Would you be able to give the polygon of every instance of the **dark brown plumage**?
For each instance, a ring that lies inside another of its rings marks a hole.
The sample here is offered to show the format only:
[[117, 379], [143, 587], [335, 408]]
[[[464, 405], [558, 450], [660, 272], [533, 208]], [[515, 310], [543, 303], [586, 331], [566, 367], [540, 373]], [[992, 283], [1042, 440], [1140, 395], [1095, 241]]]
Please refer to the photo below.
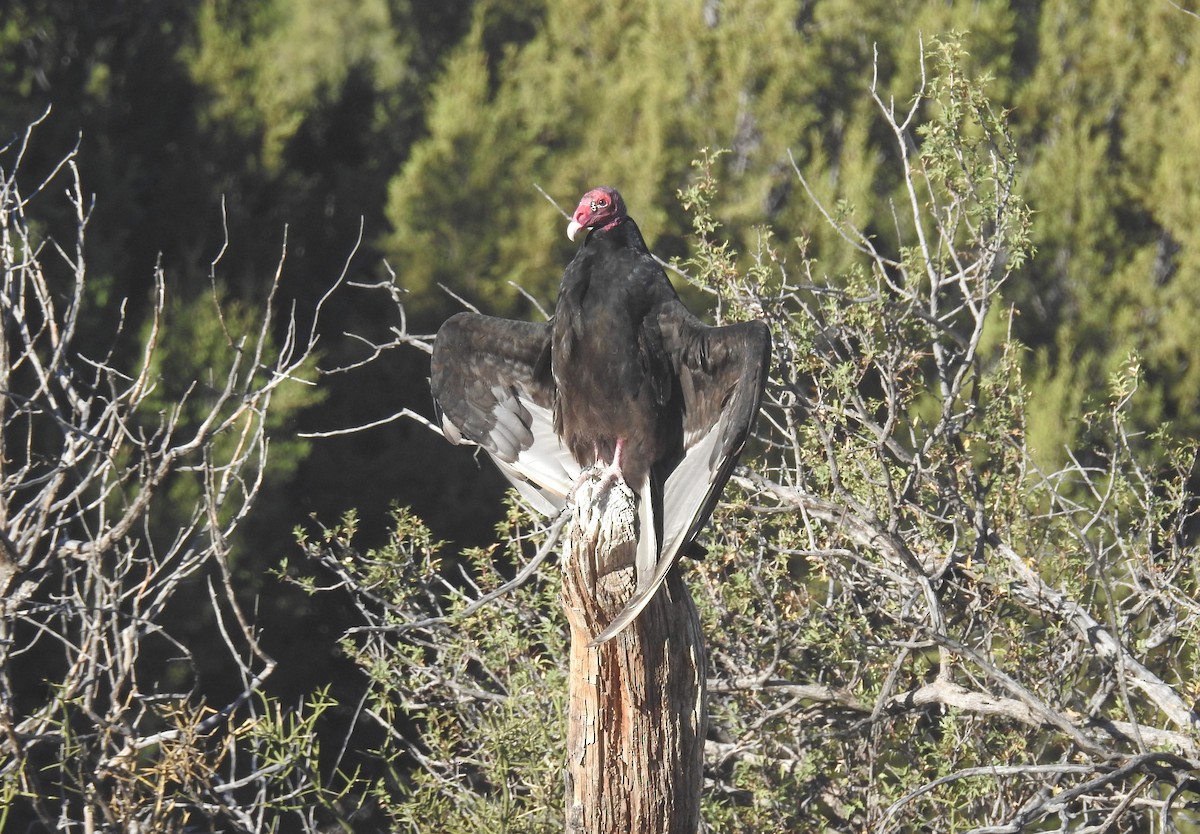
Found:
[[591, 230], [566, 270], [552, 320], [544, 325], [463, 313], [450, 318], [437, 334], [431, 368], [431, 386], [446, 436], [454, 442], [468, 440], [482, 446], [516, 487], [538, 509], [549, 514], [562, 509], [583, 468], [602, 465], [611, 479], [622, 479], [638, 497], [637, 589], [619, 616], [595, 639], [598, 644], [618, 633], [650, 600], [679, 554], [691, 544], [709, 517], [751, 431], [765, 385], [770, 345], [768, 329], [761, 321], [709, 328], [688, 312], [648, 248], [618, 193], [610, 188], [595, 188], [583, 197], [567, 230], [572, 240], [583, 227]]

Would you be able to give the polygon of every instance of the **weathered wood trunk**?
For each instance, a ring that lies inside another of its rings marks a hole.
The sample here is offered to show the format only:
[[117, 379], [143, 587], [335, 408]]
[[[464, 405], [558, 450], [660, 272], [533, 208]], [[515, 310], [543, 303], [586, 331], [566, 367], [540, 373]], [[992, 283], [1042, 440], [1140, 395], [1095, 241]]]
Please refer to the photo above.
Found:
[[580, 486], [563, 559], [563, 603], [571, 628], [570, 683], [567, 741], [566, 831], [570, 834], [693, 834], [699, 827], [706, 717], [704, 648], [696, 609], [681, 579], [674, 571], [651, 603], [631, 625], [607, 643], [595, 648], [589, 643], [621, 609], [635, 586], [633, 563], [636, 517], [634, 495], [621, 484], [598, 492], [595, 479]]

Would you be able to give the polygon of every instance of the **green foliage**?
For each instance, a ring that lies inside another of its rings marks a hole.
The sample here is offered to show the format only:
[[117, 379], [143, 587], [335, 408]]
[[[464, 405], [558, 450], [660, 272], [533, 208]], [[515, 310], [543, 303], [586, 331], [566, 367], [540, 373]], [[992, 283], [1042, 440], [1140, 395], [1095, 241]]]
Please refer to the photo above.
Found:
[[1132, 350], [1143, 357], [1148, 385], [1139, 401], [1139, 429], [1150, 432], [1164, 419], [1187, 436], [1196, 437], [1200, 383], [1195, 358], [1200, 241], [1193, 221], [1200, 193], [1190, 138], [1196, 137], [1195, 105], [1200, 73], [1196, 58], [1196, 20], [1170, 3], [1145, 9], [1124, 3], [1100, 3], [1081, 10], [1068, 3], [1046, 2], [1037, 34], [1041, 56], [1017, 100], [1018, 135], [1030, 158], [1025, 191], [1038, 216], [1034, 231], [1038, 254], [1012, 295], [1024, 312], [1016, 332], [1039, 349], [1032, 385], [1031, 439], [1048, 466], [1063, 462], [1064, 447], [1101, 439], [1078, 421], [1058, 419], [1063, 415], [1079, 415], [1102, 404], [1103, 390], [1097, 383], [1116, 370]]
[[[289, 710], [263, 692], [276, 663], [264, 652], [231, 568], [234, 538], [271, 473], [268, 436], [313, 397], [289, 388], [312, 376], [316, 336], [291, 323], [283, 348], [272, 345], [273, 307], [268, 301], [256, 313], [237, 303], [167, 309], [165, 276], [158, 272], [150, 327], [134, 360], [117, 348], [96, 356], [82, 335], [81, 323], [95, 313], [85, 289], [87, 205], [73, 154], [43, 186], [24, 194], [15, 170], [28, 160], [11, 148], [0, 154], [0, 308], [5, 336], [0, 342], [0, 432], [5, 442], [0, 472], [0, 720], [9, 729], [0, 745], [0, 793], [6, 797], [5, 822], [19, 829], [89, 830], [96, 825], [158, 833], [194, 830], [271, 831], [288, 821], [314, 826], [346, 815], [326, 802], [345, 782], [334, 763], [320, 760], [320, 742], [312, 731], [333, 702], [323, 696]], [[75, 234], [65, 244], [26, 219], [42, 216], [45, 201], [63, 201], [76, 218]], [[108, 315], [108, 344], [122, 342], [125, 319]], [[213, 668], [227, 673], [214, 685]]]
[[[383, 246], [420, 305], [443, 284], [495, 313], [515, 308], [520, 298], [514, 283], [543, 299], [553, 291], [570, 251], [554, 214], [534, 190], [539, 185], [567, 211], [587, 188], [604, 182], [620, 188], [654, 250], [665, 256], [681, 256], [686, 246], [676, 231], [688, 223], [673, 197], [691, 181], [691, 163], [697, 147], [730, 148], [718, 162], [724, 183], [719, 207], [734, 245], [746, 251], [764, 222], [792, 237], [800, 231], [815, 238], [814, 247], [837, 258], [835, 238], [808, 201], [795, 198], [788, 153], [803, 161], [821, 198], [842, 199], [865, 210], [859, 221], [889, 227], [885, 217], [864, 212], [897, 184], [881, 173], [879, 137], [871, 132], [870, 103], [858, 94], [875, 48], [885, 70], [916, 48], [916, 28], [906, 28], [910, 11], [883, 3], [826, 2], [805, 10], [791, 4], [754, 0], [708, 8], [677, 0], [590, 6], [570, 4], [517, 12], [500, 2], [477, 3], [472, 31], [451, 57], [442, 79], [433, 89], [428, 133], [391, 185], [388, 216], [395, 229]], [[918, 14], [926, 31], [942, 31], [954, 25], [976, 31], [987, 61], [1001, 61], [1011, 13], [1003, 3], [975, 4], [971, 11], [927, 2]]]
[[[993, 80], [989, 77], [972, 78], [966, 74], [966, 52], [959, 36], [935, 43], [934, 69], [926, 94], [938, 111], [915, 132], [921, 137], [921, 159], [930, 183], [942, 192], [933, 194], [929, 212], [935, 219], [956, 229], [949, 243], [956, 247], [971, 247], [987, 234], [991, 243], [1005, 250], [1005, 270], [1020, 270], [1031, 252], [1029, 211], [1012, 192], [1018, 158], [1017, 147], [1007, 128], [1007, 113], [996, 111], [984, 90]], [[954, 268], [950, 261], [955, 249], [949, 247], [939, 253], [941, 260], [928, 266], [942, 271]], [[960, 208], [961, 216], [951, 212]]]
[[[298, 414], [319, 404], [326, 394], [315, 386], [318, 356], [310, 356], [298, 371], [270, 394], [270, 404], [243, 410], [241, 400], [228, 401], [223, 409], [214, 406], [227, 399], [230, 382], [251, 366], [257, 371], [236, 383], [245, 388], [264, 382], [272, 371], [278, 353], [268, 326], [259, 319], [260, 313], [248, 303], [216, 293], [189, 300], [174, 299], [143, 334], [144, 354], [150, 358], [149, 376], [153, 383], [140, 409], [147, 424], [167, 414], [174, 435], [188, 437], [207, 425], [224, 422], [237, 409], [242, 415], [213, 438], [211, 445], [196, 450], [196, 462], [204, 455], [212, 466], [225, 467], [251, 456], [245, 475], [233, 484], [238, 493], [228, 506], [240, 508], [251, 490], [257, 491], [261, 485], [275, 486], [290, 479], [309, 451], [309, 442], [293, 435]], [[154, 520], [156, 533], [168, 542], [199, 501], [206, 487], [202, 469], [192, 465], [171, 479], [167, 487], [175, 512], [165, 511]], [[262, 431], [270, 440], [271, 458], [248, 446], [247, 439]], [[224, 516], [219, 522], [226, 524], [232, 519]]]
[[[307, 0], [275, 0], [251, 5], [210, 0], [200, 5], [196, 23], [196, 45], [184, 55], [193, 76], [212, 96], [204, 113], [213, 126], [260, 142], [259, 158], [267, 172], [278, 172], [284, 160], [284, 151], [304, 122], [320, 107], [339, 97], [352, 73], [364, 73], [379, 90], [389, 92], [407, 89], [411, 43], [396, 37], [390, 5], [382, 0], [367, 2], [314, 3]], [[381, 108], [373, 117], [385, 119], [387, 112]]]
[[[993, 99], [1013, 105], [1017, 132], [995, 161], [1007, 165], [1018, 152], [1030, 160], [1025, 189], [1038, 221], [1025, 230], [1038, 253], [1005, 294], [1021, 310], [1014, 331], [1032, 350], [1025, 362], [1031, 386], [1031, 441], [1051, 465], [1080, 438], [1081, 423], [1051, 415], [1080, 415], [1093, 405], [1094, 380], [1105, 377], [1131, 348], [1146, 357], [1149, 386], [1142, 405], [1144, 430], [1169, 419], [1190, 436], [1195, 390], [1190, 356], [1195, 245], [1187, 218], [1194, 215], [1193, 154], [1187, 153], [1196, 80], [1188, 18], [1167, 3], [1148, 13], [1124, 3], [1101, 4], [1078, 16], [1057, 2], [1018, 10], [1007, 3], [915, 5], [822, 2], [801, 9], [749, 0], [708, 10], [662, 1], [515, 12], [502, 3], [478, 4], [473, 27], [432, 92], [430, 131], [391, 186], [387, 251], [421, 307], [441, 283], [495, 313], [520, 307], [519, 286], [546, 300], [569, 254], [552, 210], [535, 193], [538, 184], [566, 208], [588, 186], [603, 181], [621, 186], [656, 252], [678, 257], [684, 243], [667, 231], [686, 223], [670, 197], [688, 186], [694, 148], [730, 148], [716, 163], [724, 185], [717, 210], [725, 219], [724, 235], [739, 251], [750, 252], [764, 222], [784, 241], [800, 236], [830, 275], [851, 272], [853, 259], [795, 184], [789, 154], [803, 170], [813, 196], [886, 246], [898, 241], [892, 207], [910, 200], [888, 159], [893, 152], [860, 91], [875, 59], [883, 98], [902, 106], [918, 78], [910, 60], [921, 34], [965, 30], [964, 70], [994, 77]], [[1006, 117], [1005, 112], [971, 114], [970, 101], [944, 119]], [[953, 173], [957, 160], [929, 158], [936, 172]]]
[[[925, 82], [906, 117], [880, 96], [876, 112], [898, 148], [896, 241], [864, 234], [850, 207], [823, 212], [849, 252], [847, 269], [834, 272], [800, 240], [802, 259], [793, 265], [765, 232], [746, 257], [724, 234], [721, 153], [704, 153], [679, 199], [693, 221], [694, 249], [679, 267], [716, 300], [722, 321], [761, 316], [771, 324], [777, 355], [757, 452], [713, 519], [707, 559], [686, 568], [710, 646], [710, 723], [704, 817], [713, 830], [963, 830], [982, 825], [1043, 826], [1058, 813], [1075, 825], [1118, 819], [1121, 830], [1139, 830], [1156, 818], [1194, 825], [1187, 811], [1142, 809], [1129, 801], [1160, 777], [1140, 767], [1127, 735], [1104, 733], [1104, 722], [1138, 722], [1170, 751], [1189, 751], [1189, 707], [1161, 681], [1182, 682], [1195, 663], [1196, 605], [1181, 602], [1194, 583], [1187, 486], [1196, 452], [1161, 435], [1173, 465], [1149, 471], [1136, 451], [1132, 407], [1141, 377], [1132, 364], [1113, 377], [1101, 419], [1112, 442], [1093, 450], [1098, 463], [1041, 473], [1028, 443], [1025, 355], [1000, 295], [1034, 254], [1030, 211], [1016, 191], [1018, 158], [1005, 111], [994, 107], [958, 38], [933, 42]], [[543, 773], [562, 743], [555, 729], [527, 747], [512, 743], [514, 728], [559, 726], [563, 627], [555, 624], [554, 582], [537, 576], [484, 604], [501, 583], [495, 552], [469, 554], [461, 580], [437, 580], [431, 539], [411, 518], [401, 515], [399, 537], [386, 552], [347, 560], [349, 586], [399, 557], [399, 581], [368, 586], [388, 602], [367, 618], [387, 625], [355, 636], [348, 649], [371, 675], [389, 726], [406, 717], [417, 725], [406, 782], [379, 788], [395, 820], [406, 830], [435, 814], [451, 830], [556, 826], [558, 801]], [[1164, 655], [1102, 647], [1111, 627], [1139, 646], [1165, 627], [1186, 643]], [[514, 548], [523, 522], [511, 516], [505, 562], [526, 563]], [[1186, 604], [1186, 639], [1170, 612]], [[1168, 751], [1168, 759], [1187, 772], [1195, 763]], [[1111, 771], [1112, 756], [1131, 763], [1127, 771]], [[1152, 602], [1151, 585], [1173, 601]], [[491, 745], [509, 740], [508, 758]]]
[[565, 655], [565, 625], [558, 614], [558, 577], [546, 570], [515, 586], [500, 566], [526, 564], [532, 548], [543, 546], [545, 531], [526, 532], [526, 517], [513, 508], [498, 532], [506, 546], [464, 553], [462, 562], [447, 561], [427, 528], [407, 510], [395, 512], [393, 535], [386, 546], [361, 554], [352, 547], [353, 524], [324, 532], [319, 541], [303, 540], [305, 551], [354, 591], [365, 623], [345, 638], [342, 648], [368, 677], [367, 715], [387, 733], [372, 754], [388, 773], [367, 789], [390, 820], [391, 831], [545, 832], [561, 830], [562, 792], [560, 749], [564, 746], [566, 678], [560, 659]]
[[[172, 301], [139, 426], [172, 414], [183, 437], [221, 387], [287, 223], [298, 296], [338, 269], [363, 216], [367, 245], [350, 271], [369, 271], [383, 250], [417, 313], [439, 308], [438, 282], [495, 314], [525, 309], [518, 286], [547, 302], [572, 251], [539, 185], [566, 210], [589, 185], [620, 186], [652, 246], [712, 302], [717, 321], [766, 317], [776, 335], [776, 372], [751, 470], [715, 521], [708, 560], [687, 573], [714, 644], [714, 724], [726, 740], [709, 749], [708, 823], [717, 830], [836, 829], [965, 829], [1053, 790], [1060, 797], [1089, 755], [1058, 731], [953, 705], [898, 702], [943, 679], [1011, 705], [1018, 689], [1091, 734], [1087, 720], [1138, 720], [1147, 732], [1173, 729], [1163, 704], [1121, 673], [1139, 663], [1191, 703], [1200, 677], [1192, 498], [1200, 393], [1198, 339], [1200, 79], [1193, 3], [890, 3], [871, 0], [561, 3], [264, 0], [191, 4], [124, 3], [95, 16], [64, 0], [20, 0], [0, 18], [0, 145], [52, 103], [53, 148], [28, 154], [31, 183], [78, 141], [94, 203], [82, 340], [81, 356], [104, 356], [117, 298], [145, 298], [157, 253], [194, 302]], [[367, 624], [344, 644], [369, 681], [375, 771], [330, 779], [328, 794], [306, 793], [338, 747], [305, 742], [339, 719], [320, 694], [299, 710], [256, 701], [240, 751], [268, 749], [295, 782], [274, 782], [280, 801], [342, 819], [339, 801], [377, 809], [403, 830], [557, 829], [562, 635], [553, 579], [542, 576], [472, 609], [530, 557], [531, 541], [460, 555], [404, 513], [387, 545], [364, 555], [349, 543], [375, 524], [368, 513], [306, 548], [354, 592], [349, 612]], [[360, 478], [353, 494], [327, 485], [379, 458], [376, 442], [293, 485], [308, 444], [291, 436], [300, 412], [372, 414], [397, 393], [393, 376], [323, 398], [299, 380], [274, 391], [271, 465], [249, 465], [234, 494], [267, 479], [295, 506], [327, 490], [339, 510], [413, 484], [442, 495], [435, 475], [405, 471], [406, 447], [389, 447], [388, 482]], [[151, 807], [163, 793], [200, 783], [167, 778], [173, 762], [207, 774], [223, 753], [191, 731], [204, 719], [194, 701], [175, 701], [153, 719], [183, 735], [137, 759], [125, 808]], [[155, 511], [154, 538], [172, 543], [205, 487], [193, 466], [229, 464], [263, 418], [253, 409], [169, 479], [171, 507]], [[1143, 794], [1126, 782], [1094, 785], [1095, 808], [1129, 799], [1131, 823], [1081, 814], [1062, 825], [1135, 829], [1180, 795], [1151, 779]], [[216, 307], [205, 293], [224, 203], [239, 264]], [[1048, 601], [1064, 592], [1124, 649], [1115, 659], [1078, 638], [1082, 626]], [[0, 827], [13, 799], [35, 800], [36, 772], [14, 769], [0, 783]], [[73, 704], [51, 722], [74, 754], [90, 716]], [[74, 214], [30, 217], [36, 240], [69, 240]], [[106, 493], [114, 507], [141, 488], [131, 476]], [[346, 305], [347, 332], [379, 314]], [[315, 606], [331, 597], [314, 577], [300, 577]], [[526, 537], [529, 522], [511, 517], [499, 539]], [[1027, 773], [968, 772], [1017, 760]], [[132, 304], [126, 333], [149, 332]], [[1113, 756], [1131, 756], [1128, 745], [1101, 738]], [[191, 682], [173, 661], [163, 681]], [[249, 547], [271, 563], [276, 546]], [[400, 391], [424, 406], [427, 390]]]

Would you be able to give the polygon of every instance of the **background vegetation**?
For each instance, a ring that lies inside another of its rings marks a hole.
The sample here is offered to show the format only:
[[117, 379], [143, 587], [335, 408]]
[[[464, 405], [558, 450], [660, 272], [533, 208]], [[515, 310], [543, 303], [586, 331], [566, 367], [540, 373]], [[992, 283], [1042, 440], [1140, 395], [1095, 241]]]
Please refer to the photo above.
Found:
[[516, 509], [504, 515], [498, 476], [400, 412], [429, 413], [423, 337], [464, 300], [492, 313], [540, 316], [572, 251], [557, 210], [600, 181], [620, 187], [656, 254], [678, 259], [681, 291], [716, 318], [758, 316], [771, 322], [779, 351], [760, 443], [712, 536], [710, 559], [688, 568], [713, 647], [708, 826], [715, 830], [1195, 829], [1196, 582], [1191, 449], [1200, 434], [1200, 153], [1200, 20], [1189, 3], [651, 1], [583, 5], [492, 0], [182, 2], [21, 0], [0, 19], [0, 128], [5, 280], [0, 516], [4, 594], [0, 791], [5, 829], [288, 830], [548, 830], [559, 825], [562, 624], [541, 531]]

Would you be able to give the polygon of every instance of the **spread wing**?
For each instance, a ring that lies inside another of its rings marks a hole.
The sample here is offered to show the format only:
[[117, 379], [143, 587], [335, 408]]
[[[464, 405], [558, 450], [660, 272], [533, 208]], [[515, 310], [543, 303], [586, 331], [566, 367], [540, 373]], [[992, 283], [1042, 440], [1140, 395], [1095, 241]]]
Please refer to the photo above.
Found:
[[633, 620], [653, 597], [680, 553], [694, 540], [710, 516], [752, 430], [767, 379], [770, 353], [770, 335], [765, 323], [754, 321], [720, 327], [708, 327], [689, 313], [678, 299], [664, 304], [657, 317], [663, 348], [670, 358], [682, 400], [683, 456], [665, 463], [662, 505], [662, 544], [652, 573], [639, 568], [638, 586], [623, 610], [594, 641], [593, 645], [607, 641]]
[[431, 363], [431, 390], [445, 437], [455, 443], [472, 442], [482, 447], [528, 502], [542, 513], [553, 514], [562, 509], [580, 469], [553, 430], [552, 409], [554, 390], [549, 361], [550, 325], [510, 320], [462, 312], [446, 321], [436, 336]]

